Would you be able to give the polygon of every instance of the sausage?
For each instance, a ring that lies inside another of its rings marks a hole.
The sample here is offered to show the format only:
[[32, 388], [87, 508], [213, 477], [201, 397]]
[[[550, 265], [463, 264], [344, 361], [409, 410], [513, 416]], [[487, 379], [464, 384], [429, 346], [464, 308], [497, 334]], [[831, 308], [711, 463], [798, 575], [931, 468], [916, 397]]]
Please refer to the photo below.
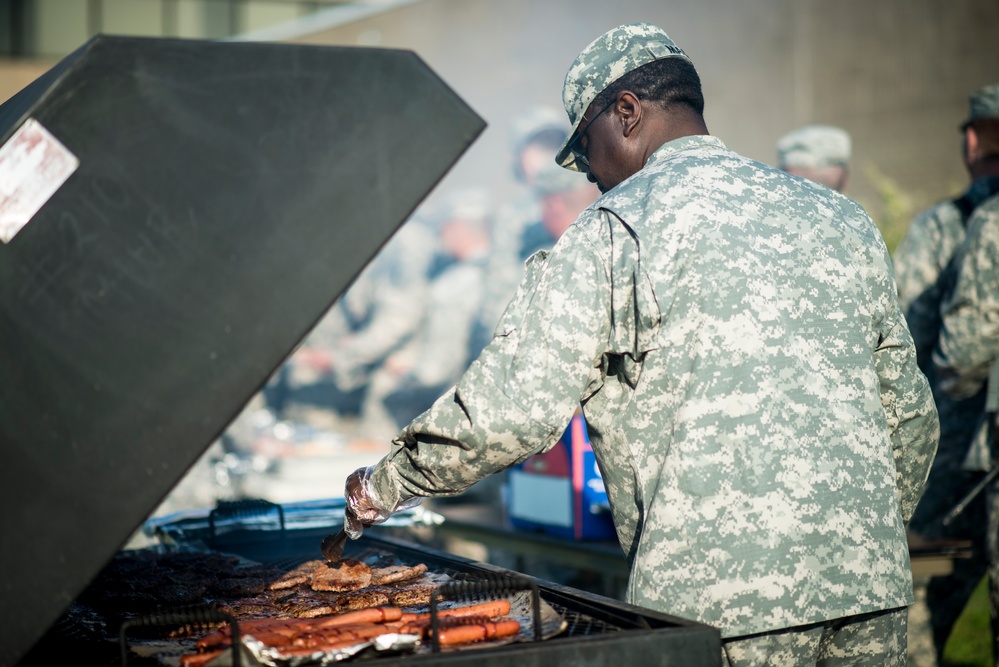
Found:
[[520, 623], [514, 619], [505, 621], [488, 622], [466, 625], [455, 625], [439, 630], [438, 640], [440, 645], [452, 645], [470, 643], [478, 641], [516, 635], [520, 629]]
[[196, 648], [201, 651], [214, 646], [222, 645], [231, 643], [231, 632], [224, 632], [220, 630], [220, 631], [213, 632], [198, 639], [196, 643]]
[[386, 621], [395, 621], [401, 619], [402, 615], [402, 611], [397, 607], [375, 607], [346, 613], [336, 616], [328, 617], [318, 620], [314, 627], [321, 628], [360, 623], [380, 623]]
[[485, 616], [489, 618], [495, 618], [507, 615], [510, 611], [510, 601], [503, 599], [444, 610], [439, 610], [437, 614], [439, 618], [460, 618], [476, 616]]
[[204, 653], [187, 654], [180, 657], [180, 667], [200, 667], [204, 665], [220, 655], [230, 649], [223, 649]]
[[292, 644], [296, 646], [317, 647], [337, 641], [350, 639], [359, 642], [391, 632], [384, 625], [371, 623], [373, 624], [361, 624], [346, 626], [340, 626], [302, 633], [293, 639]]

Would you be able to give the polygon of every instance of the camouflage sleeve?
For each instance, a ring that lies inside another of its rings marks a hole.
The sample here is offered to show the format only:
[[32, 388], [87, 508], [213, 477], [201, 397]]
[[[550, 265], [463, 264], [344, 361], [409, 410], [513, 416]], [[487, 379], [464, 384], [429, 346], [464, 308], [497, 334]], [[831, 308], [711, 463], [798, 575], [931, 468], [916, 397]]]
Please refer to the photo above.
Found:
[[893, 260], [900, 307], [904, 313], [916, 299], [934, 285], [941, 270], [938, 253], [942, 243], [939, 226], [935, 219], [936, 207], [925, 210], [911, 221], [907, 232], [893, 254]]
[[974, 395], [986, 381], [992, 364], [999, 356], [999, 196], [995, 196], [979, 207], [969, 221], [967, 240], [958, 252], [958, 275], [953, 293], [943, 306], [940, 337], [933, 361], [940, 378], [940, 388], [955, 398], [964, 398]]
[[455, 387], [400, 433], [387, 456], [376, 465], [372, 479], [379, 498], [390, 504], [411, 497], [456, 494], [483, 478], [553, 446], [564, 429], [586, 388], [598, 379], [601, 357], [609, 334], [610, 284], [608, 269], [597, 246], [575, 225], [565, 233], [547, 261], [532, 261], [516, 301], [507, 309], [492, 341]]
[[874, 354], [875, 367], [880, 383], [881, 402], [886, 415], [896, 470], [896, 482], [899, 492], [903, 521], [909, 522], [921, 495], [933, 461], [939, 439], [939, 422], [935, 403], [926, 377], [918, 368], [914, 344], [898, 305], [893, 302], [887, 308], [888, 315], [880, 327], [879, 342]]
[[469, 351], [474, 322], [484, 289], [485, 278], [482, 265], [477, 262], [464, 262], [445, 271], [431, 286], [427, 309], [422, 325], [415, 338], [416, 367], [410, 373], [423, 386], [450, 386], [466, 369], [470, 361]]

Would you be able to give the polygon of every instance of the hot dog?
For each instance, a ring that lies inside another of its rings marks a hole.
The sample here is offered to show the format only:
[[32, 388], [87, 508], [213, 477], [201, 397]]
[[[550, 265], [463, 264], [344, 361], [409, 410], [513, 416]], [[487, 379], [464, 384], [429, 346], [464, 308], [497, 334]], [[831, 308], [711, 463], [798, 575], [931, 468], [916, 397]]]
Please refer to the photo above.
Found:
[[520, 623], [515, 620], [506, 620], [508, 621], [487, 622], [465, 625], [455, 625], [444, 628], [439, 631], [438, 640], [441, 645], [452, 645], [461, 644], [516, 635], [520, 629]]

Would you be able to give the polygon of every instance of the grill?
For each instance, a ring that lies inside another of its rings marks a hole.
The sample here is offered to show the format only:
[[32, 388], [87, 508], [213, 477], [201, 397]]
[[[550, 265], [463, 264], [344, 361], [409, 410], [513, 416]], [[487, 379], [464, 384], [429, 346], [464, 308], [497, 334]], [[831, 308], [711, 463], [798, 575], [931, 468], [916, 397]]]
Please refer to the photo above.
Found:
[[[0, 665], [120, 664], [118, 638], [78, 601], [108, 562], [259, 389], [378, 250], [485, 127], [484, 122], [413, 53], [393, 50], [97, 36], [0, 107], [0, 146], [15, 140], [30, 118], [48, 153], [77, 168], [63, 181], [40, 169], [28, 193], [36, 206], [0, 247], [0, 349], [11, 352], [0, 366], [0, 438], [6, 459], [0, 469], [0, 507], [0, 534], [18, 544], [1, 549]], [[532, 579], [543, 602], [563, 614], [569, 629], [552, 639], [470, 651], [387, 658], [384, 664], [575, 664], [712, 664], [721, 660], [717, 631]], [[251, 504], [225, 507], [196, 526], [156, 526], [163, 538], [284, 567], [318, 557], [318, 543], [333, 523], [295, 522], [286, 509]], [[472, 579], [516, 574], [416, 547], [373, 532], [363, 546]], [[160, 664], [140, 655], [128, 664]], [[365, 114], [356, 114], [356, 99], [365, 99]], [[127, 638], [150, 628], [126, 628]]]
[[[522, 580], [537, 588], [541, 600], [564, 620], [565, 630], [541, 642], [527, 641], [493, 647], [411, 655], [387, 655], [374, 658], [375, 664], [388, 666], [405, 665], [507, 665], [513, 663], [548, 667], [552, 664], [593, 665], [629, 664], [644, 665], [720, 665], [720, 637], [716, 629], [607, 598], [551, 583], [487, 564], [451, 555], [391, 536], [391, 528], [370, 528], [361, 540], [347, 543], [345, 556], [359, 560], [373, 560], [387, 555], [404, 564], [424, 563], [434, 573], [446, 574], [459, 584], [482, 582], [487, 589], [497, 580]], [[320, 541], [342, 514], [342, 502], [331, 501], [327, 504], [290, 504], [282, 508], [281, 515], [267, 510], [268, 502], [251, 505], [205, 517], [155, 523], [148, 529], [170, 546], [203, 548], [210, 543], [216, 551], [237, 555], [287, 571], [304, 562], [318, 558]], [[50, 664], [87, 657], [96, 664], [120, 665], [117, 637], [96, 638], [86, 627], [86, 616], [63, 616], [24, 664]], [[141, 659], [132, 653], [128, 665], [166, 665], [155, 658]], [[133, 643], [149, 651], [148, 641], [140, 638]]]

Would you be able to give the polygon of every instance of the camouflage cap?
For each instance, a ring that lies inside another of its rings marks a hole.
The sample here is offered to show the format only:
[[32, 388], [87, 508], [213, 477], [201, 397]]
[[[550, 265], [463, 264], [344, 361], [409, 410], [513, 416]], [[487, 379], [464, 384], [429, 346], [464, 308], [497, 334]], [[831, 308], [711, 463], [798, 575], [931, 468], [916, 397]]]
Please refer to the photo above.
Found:
[[543, 133], [556, 132], [566, 135], [568, 131], [565, 120], [557, 108], [548, 106], [537, 106], [526, 109], [513, 120], [511, 131], [511, 143], [517, 152], [524, 146]]
[[969, 115], [961, 127], [962, 130], [966, 128], [970, 122], [978, 119], [993, 118], [999, 118], [999, 83], [986, 86], [976, 91], [969, 96]]
[[420, 208], [420, 217], [431, 229], [438, 230], [448, 223], [457, 221], [477, 224], [488, 219], [490, 212], [490, 199], [487, 190], [481, 187], [469, 187], [451, 191], [439, 196], [434, 200], [425, 204]]
[[840, 128], [826, 125], [809, 125], [795, 130], [781, 137], [776, 144], [779, 169], [798, 168], [811, 168], [848, 165], [851, 151], [851, 142], [849, 134]]
[[597, 38], [580, 53], [570, 67], [564, 81], [562, 94], [572, 131], [556, 155], [556, 162], [564, 168], [575, 171], [582, 171], [569, 147], [575, 137], [584, 114], [596, 96], [621, 77], [643, 65], [664, 58], [677, 57], [691, 60], [661, 28], [647, 23], [634, 23], [617, 27]]

